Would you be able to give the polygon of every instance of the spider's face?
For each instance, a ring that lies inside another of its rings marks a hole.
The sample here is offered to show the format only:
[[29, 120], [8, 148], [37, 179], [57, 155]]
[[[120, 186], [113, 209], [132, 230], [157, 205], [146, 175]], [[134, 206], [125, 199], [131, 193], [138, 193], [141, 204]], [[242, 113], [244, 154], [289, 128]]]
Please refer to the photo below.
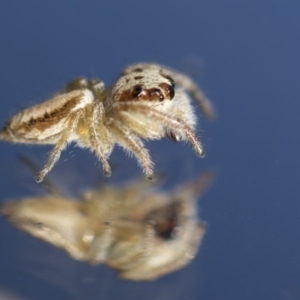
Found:
[[112, 90], [111, 98], [114, 102], [139, 101], [158, 104], [156, 102], [162, 103], [166, 101], [170, 101], [174, 98], [175, 94], [175, 85], [173, 80], [170, 76], [166, 75], [158, 68], [141, 67], [137, 67], [129, 70], [127, 73], [126, 71], [115, 84]]

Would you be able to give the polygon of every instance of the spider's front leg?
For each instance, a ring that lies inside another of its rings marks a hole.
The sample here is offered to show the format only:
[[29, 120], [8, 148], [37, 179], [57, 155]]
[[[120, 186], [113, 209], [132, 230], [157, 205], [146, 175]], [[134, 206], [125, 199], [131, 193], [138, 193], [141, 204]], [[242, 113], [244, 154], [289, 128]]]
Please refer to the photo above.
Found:
[[109, 119], [106, 123], [106, 125], [109, 129], [110, 133], [112, 134], [115, 141], [117, 143], [125, 149], [132, 153], [136, 157], [146, 176], [146, 178], [151, 180], [153, 177], [153, 163], [150, 156], [148, 151], [145, 147], [143, 143], [137, 135], [128, 127], [124, 124], [118, 121], [118, 119], [114, 117]]
[[200, 88], [190, 77], [170, 68], [162, 66], [162, 72], [171, 77], [175, 82], [175, 83], [178, 87], [182, 87], [184, 89], [190, 94], [192, 98], [198, 102], [203, 113], [205, 117], [211, 120], [213, 120], [216, 118], [216, 114], [213, 106], [209, 99], [208, 99]]
[[[197, 155], [201, 157], [205, 156], [202, 144], [198, 139], [192, 128], [183, 120], [172, 116], [167, 114], [167, 113], [156, 110], [155, 107], [151, 107], [142, 103], [136, 102], [118, 102], [119, 109], [119, 113], [122, 114], [122, 112], [130, 112], [131, 115], [136, 117], [141, 120], [146, 119], [148, 124], [150, 119], [155, 126], [155, 128], [159, 128], [157, 138], [162, 137], [162, 129], [164, 130], [163, 135], [170, 133], [177, 135], [183, 139], [189, 141], [192, 145]], [[149, 128], [145, 128], [145, 132], [143, 137], [147, 138], [151, 138], [151, 136], [146, 136], [147, 131], [151, 132], [152, 128], [150, 126]], [[136, 128], [130, 128], [134, 131]], [[158, 123], [160, 126], [156, 127]]]

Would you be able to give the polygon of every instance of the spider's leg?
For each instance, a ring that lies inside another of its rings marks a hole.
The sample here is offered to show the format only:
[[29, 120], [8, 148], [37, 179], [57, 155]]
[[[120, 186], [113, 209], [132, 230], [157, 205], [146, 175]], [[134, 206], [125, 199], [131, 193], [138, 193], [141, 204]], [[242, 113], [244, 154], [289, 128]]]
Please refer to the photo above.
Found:
[[89, 133], [90, 141], [91, 145], [97, 156], [100, 160], [102, 162], [104, 175], [108, 178], [111, 174], [111, 169], [107, 159], [106, 155], [104, 154], [105, 152], [101, 146], [101, 135], [99, 132], [99, 122], [102, 118], [104, 111], [103, 105], [100, 101], [100, 103], [94, 106], [93, 109], [92, 114], [92, 118], [89, 118], [87, 122], [88, 122]]
[[[66, 196], [52, 180], [48, 178], [44, 178], [42, 184], [43, 187], [46, 191], [52, 195], [60, 197], [66, 197]], [[18, 155], [19, 160], [31, 171], [35, 173], [34, 174], [38, 172], [39, 170], [39, 168], [35, 162], [35, 161], [30, 158], [30, 157], [22, 155]]]
[[148, 179], [153, 179], [153, 163], [147, 149], [145, 147], [140, 139], [128, 128], [121, 124], [115, 120], [112, 120], [109, 124], [110, 128], [114, 135], [117, 142], [124, 148], [128, 150], [134, 154], [142, 168], [145, 174]]
[[136, 103], [132, 102], [128, 103], [124, 102], [117, 103], [120, 107], [120, 113], [122, 109], [125, 111], [129, 111], [132, 113], [138, 113], [144, 115], [148, 115], [146, 116], [154, 121], [152, 122], [158, 122], [170, 130], [180, 132], [180, 131], [184, 132], [187, 140], [192, 144], [195, 151], [198, 156], [203, 157], [204, 153], [203, 147], [201, 143], [194, 132], [182, 119], [174, 118], [163, 112], [156, 110], [156, 109], [140, 103]]
[[215, 119], [216, 116], [215, 111], [210, 101], [196, 83], [189, 77], [181, 73], [167, 67], [163, 67], [162, 70], [164, 72], [174, 80], [176, 84], [186, 90], [199, 104], [201, 108], [204, 115], [209, 119]]
[[44, 178], [58, 160], [62, 151], [66, 148], [67, 144], [72, 133], [76, 127], [81, 113], [80, 111], [77, 111], [76, 114], [71, 115], [67, 124], [66, 128], [62, 133], [60, 138], [56, 144], [50, 155], [46, 164], [42, 171], [39, 173], [36, 179], [37, 182], [42, 182]]

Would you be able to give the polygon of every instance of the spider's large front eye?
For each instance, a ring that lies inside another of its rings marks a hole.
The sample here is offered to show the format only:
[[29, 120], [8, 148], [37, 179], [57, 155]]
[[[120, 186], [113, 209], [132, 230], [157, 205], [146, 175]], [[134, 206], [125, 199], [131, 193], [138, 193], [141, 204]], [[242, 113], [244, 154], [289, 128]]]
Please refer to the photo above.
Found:
[[132, 93], [131, 92], [133, 98], [137, 99], [144, 94], [144, 90], [141, 85], [136, 85], [133, 90]]
[[167, 98], [167, 99], [172, 100], [174, 98], [175, 94], [175, 90], [173, 86], [166, 83], [162, 83], [158, 85], [160, 86], [159, 87], [164, 90], [165, 94]]
[[173, 99], [175, 95], [175, 91], [173, 86], [168, 86], [168, 93], [170, 97], [170, 101], [171, 100]]
[[149, 94], [150, 98], [157, 98], [161, 101], [165, 100], [164, 99], [164, 97], [160, 90], [161, 89], [154, 88], [148, 92], [150, 93]]

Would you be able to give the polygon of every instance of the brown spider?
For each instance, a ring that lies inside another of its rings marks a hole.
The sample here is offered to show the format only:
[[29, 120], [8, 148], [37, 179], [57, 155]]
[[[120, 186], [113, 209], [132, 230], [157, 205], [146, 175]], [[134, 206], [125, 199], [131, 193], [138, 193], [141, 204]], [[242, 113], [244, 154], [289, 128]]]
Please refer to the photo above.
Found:
[[195, 133], [196, 117], [187, 92], [199, 103], [206, 117], [213, 118], [215, 114], [210, 103], [195, 83], [188, 77], [169, 68], [155, 64], [140, 63], [124, 68], [121, 77], [107, 90], [101, 80], [88, 80], [84, 78], [79, 78], [70, 82], [64, 90], [52, 98], [42, 103], [21, 111], [10, 119], [0, 133], [0, 139], [11, 142], [35, 144], [51, 144], [55, 145], [43, 170], [39, 174], [37, 179], [40, 183], [58, 160], [62, 150], [66, 148], [67, 144], [73, 141], [82, 147], [92, 149], [102, 163], [104, 174], [110, 177], [111, 171], [108, 159], [116, 143], [134, 155], [137, 159], [147, 178], [153, 178], [153, 163], [148, 151], [143, 144], [142, 139], [160, 139], [166, 136], [175, 141], [186, 140], [191, 143], [196, 153], [200, 157], [204, 155], [203, 148]]

